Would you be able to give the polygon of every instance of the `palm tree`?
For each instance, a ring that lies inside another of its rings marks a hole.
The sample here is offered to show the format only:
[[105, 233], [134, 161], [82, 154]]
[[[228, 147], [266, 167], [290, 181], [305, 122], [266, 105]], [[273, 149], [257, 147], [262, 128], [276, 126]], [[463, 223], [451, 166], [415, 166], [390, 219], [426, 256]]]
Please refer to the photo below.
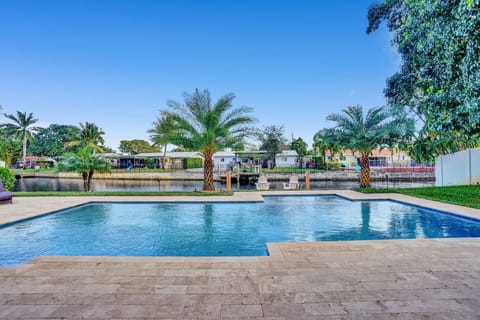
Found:
[[328, 171], [328, 166], [327, 155], [326, 151], [329, 150], [332, 157], [336, 154], [341, 151], [341, 147], [338, 143], [336, 138], [338, 134], [335, 129], [330, 128], [328, 129], [321, 129], [314, 135], [313, 140], [313, 145], [314, 149], [318, 150], [318, 152], [322, 154], [322, 157], [325, 167]]
[[34, 118], [33, 113], [29, 113], [17, 111], [16, 116], [12, 114], [3, 114], [6, 118], [11, 120], [14, 123], [7, 123], [2, 125], [2, 127], [7, 133], [12, 135], [22, 141], [22, 151], [23, 165], [23, 169], [26, 169], [26, 153], [28, 140], [31, 138], [33, 133], [39, 129], [32, 126], [39, 120]]
[[165, 169], [166, 162], [166, 157], [167, 145], [172, 139], [175, 134], [174, 127], [174, 123], [170, 117], [164, 115], [157, 118], [157, 120], [153, 123], [154, 127], [146, 132], [150, 133], [150, 139], [154, 146], [158, 146], [164, 150], [164, 155], [162, 161], [162, 169]]
[[193, 94], [183, 93], [184, 103], [180, 103], [175, 101], [168, 101], [167, 104], [170, 110], [160, 110], [160, 117], [157, 121], [160, 126], [164, 125], [169, 128], [170, 133], [165, 136], [165, 141], [178, 146], [182, 146], [188, 150], [199, 150], [204, 158], [204, 183], [203, 190], [208, 191], [214, 191], [213, 170], [213, 154], [217, 151], [227, 147], [237, 145], [239, 141], [243, 141], [246, 135], [253, 131], [247, 126], [256, 120], [247, 114], [253, 111], [251, 108], [245, 107], [234, 108], [231, 103], [235, 97], [233, 94], [228, 94], [220, 98], [213, 106], [209, 90], [199, 91], [197, 88]]
[[80, 123], [80, 132], [75, 140], [66, 143], [65, 147], [73, 147], [77, 146], [84, 147], [90, 146], [94, 151], [103, 152], [104, 150], [103, 146], [104, 144], [104, 140], [103, 135], [106, 133], [101, 129], [94, 123], [85, 122], [85, 124]]
[[88, 193], [91, 189], [91, 180], [95, 172], [103, 173], [106, 172], [110, 172], [111, 166], [110, 161], [100, 155], [96, 154], [94, 148], [90, 146], [78, 148], [77, 153], [68, 153], [62, 157], [61, 161], [58, 164], [59, 171], [67, 171], [77, 172], [82, 175], [84, 191]]
[[378, 107], [370, 109], [365, 116], [360, 105], [347, 107], [341, 114], [330, 114], [326, 119], [336, 122], [336, 139], [338, 144], [360, 153], [361, 159], [360, 187], [370, 187], [370, 172], [369, 157], [374, 149], [379, 149], [395, 141], [409, 140], [413, 135], [413, 131], [412, 121], [404, 118], [399, 121], [395, 119], [388, 121], [390, 117], [389, 113], [382, 107]]

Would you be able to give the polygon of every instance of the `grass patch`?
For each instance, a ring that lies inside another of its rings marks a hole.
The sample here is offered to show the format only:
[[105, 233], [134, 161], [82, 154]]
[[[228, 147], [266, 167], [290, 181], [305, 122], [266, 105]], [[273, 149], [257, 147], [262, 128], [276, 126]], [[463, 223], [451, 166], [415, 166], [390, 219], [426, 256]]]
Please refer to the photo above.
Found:
[[233, 192], [220, 191], [214, 192], [194, 192], [192, 191], [188, 192], [166, 191], [158, 192], [136, 191], [113, 191], [109, 192], [105, 191], [97, 192], [74, 192], [68, 191], [64, 192], [58, 191], [40, 191], [36, 192], [15, 192], [14, 195], [16, 197], [46, 197], [55, 196], [59, 197], [80, 196], [207, 196], [229, 196], [233, 195]]
[[464, 206], [475, 208], [480, 208], [480, 186], [450, 186], [446, 187], [433, 187], [411, 188], [381, 189], [366, 188], [364, 189], [359, 188], [355, 191], [366, 193], [397, 193], [404, 194], [416, 197]]
[[57, 168], [47, 168], [35, 169], [29, 168], [31, 169], [24, 169], [26, 170], [20, 169], [14, 169], [14, 173], [16, 174], [27, 173], [58, 173], [58, 172]]

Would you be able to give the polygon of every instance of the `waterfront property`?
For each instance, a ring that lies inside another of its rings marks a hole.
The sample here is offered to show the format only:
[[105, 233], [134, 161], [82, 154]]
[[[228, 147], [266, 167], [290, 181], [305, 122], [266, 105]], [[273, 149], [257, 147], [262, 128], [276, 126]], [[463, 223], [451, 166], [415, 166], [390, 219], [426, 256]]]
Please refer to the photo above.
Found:
[[[186, 258], [164, 257], [41, 257], [14, 268], [0, 268], [0, 319], [33, 318], [51, 319], [83, 317], [96, 318], [218, 319], [222, 318], [267, 319], [417, 319], [421, 318], [474, 319], [479, 313], [480, 302], [478, 276], [480, 261], [480, 238], [458, 238], [454, 239], [432, 239], [316, 242], [271, 243], [267, 245], [270, 256], [260, 257], [190, 257]], [[205, 197], [85, 197], [53, 198], [19, 198], [0, 215], [0, 224], [93, 201], [129, 202], [133, 200], [143, 202], [204, 201]], [[386, 194], [378, 195], [359, 194], [352, 191], [334, 191], [339, 195], [357, 200], [392, 199], [480, 219], [480, 210], [472, 209], [399, 195]], [[233, 197], [209, 197], [208, 201], [262, 201], [261, 194], [292, 194], [288, 192], [236, 193]], [[328, 191], [305, 192], [300, 190], [294, 194], [333, 194]]]

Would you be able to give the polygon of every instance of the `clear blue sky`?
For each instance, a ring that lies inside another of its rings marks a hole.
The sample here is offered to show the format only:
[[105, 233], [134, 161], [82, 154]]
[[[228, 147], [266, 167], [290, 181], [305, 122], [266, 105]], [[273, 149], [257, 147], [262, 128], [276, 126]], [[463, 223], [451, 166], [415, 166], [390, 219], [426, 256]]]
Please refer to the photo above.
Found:
[[182, 92], [208, 88], [215, 98], [230, 92], [236, 93], [235, 105], [246, 105], [254, 108], [259, 127], [267, 125], [284, 125], [286, 136], [300, 136], [310, 144], [314, 133], [323, 127], [332, 126], [324, 119], [328, 114], [354, 104], [370, 107], [385, 104], [383, 90], [386, 78], [397, 70], [400, 60], [390, 45], [390, 35], [383, 29], [372, 35], [365, 35], [367, 9], [372, 0], [323, 1], [315, 0], [281, 1], [259, 0], [225, 1], [151, 1], [93, 0], [71, 1], [33, 0], [13, 1], [1, 0], [0, 5], [0, 103], [4, 108], [3, 112], [13, 113], [17, 110], [33, 112], [42, 126], [53, 123], [77, 125], [81, 122], [94, 122], [105, 131], [106, 144], [116, 150], [121, 139], [148, 139], [147, 131], [168, 99], [181, 100]]

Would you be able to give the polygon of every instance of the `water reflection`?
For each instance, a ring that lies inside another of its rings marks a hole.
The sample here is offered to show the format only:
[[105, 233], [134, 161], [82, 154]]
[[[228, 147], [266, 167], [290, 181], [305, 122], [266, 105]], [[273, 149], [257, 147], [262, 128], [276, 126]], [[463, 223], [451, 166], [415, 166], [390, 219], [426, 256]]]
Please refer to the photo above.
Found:
[[[112, 180], [94, 179], [92, 182], [92, 191], [191, 191], [203, 189], [203, 181], [185, 180]], [[43, 178], [26, 178], [17, 180], [14, 191], [83, 191], [83, 184], [81, 179]], [[353, 181], [311, 181], [311, 189], [351, 189], [358, 187], [358, 183]], [[432, 186], [434, 182], [427, 181], [423, 182], [389, 182], [388, 187], [393, 188]], [[232, 190], [242, 190], [255, 189], [255, 185], [240, 185], [232, 184]], [[271, 181], [271, 189], [283, 189], [283, 183], [280, 181]], [[379, 181], [380, 182], [372, 182], [372, 187], [384, 188], [387, 187], [387, 183]], [[218, 190], [225, 190], [225, 185], [219, 182], [215, 182], [215, 188]]]

